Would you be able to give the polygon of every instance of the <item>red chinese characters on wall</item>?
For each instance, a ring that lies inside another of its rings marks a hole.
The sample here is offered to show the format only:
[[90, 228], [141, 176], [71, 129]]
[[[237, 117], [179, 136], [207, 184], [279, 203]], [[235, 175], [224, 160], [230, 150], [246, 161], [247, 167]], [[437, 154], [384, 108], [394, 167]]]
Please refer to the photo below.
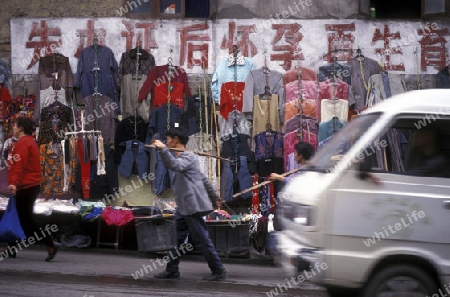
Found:
[[421, 70], [426, 71], [428, 66], [434, 66], [435, 69], [440, 70], [446, 66], [446, 45], [446, 40], [443, 36], [449, 36], [450, 34], [448, 28], [442, 29], [434, 29], [429, 23], [424, 29], [418, 29], [418, 35], [424, 36], [419, 42], [421, 46]]
[[[126, 52], [130, 51], [134, 47], [139, 46], [148, 52], [153, 48], [158, 48], [158, 46], [152, 35], [152, 29], [156, 29], [156, 22], [143, 22], [137, 23], [133, 26], [130, 21], [122, 20], [122, 22], [126, 28], [126, 32], [125, 30], [121, 32], [121, 36], [125, 37], [126, 43]], [[136, 38], [134, 41], [134, 36]], [[132, 42], [135, 41], [135, 43]]]
[[[49, 28], [46, 20], [41, 20], [40, 23], [34, 22], [32, 24], [32, 28], [25, 46], [28, 48], [34, 48], [34, 53], [29, 65], [28, 64], [27, 70], [36, 64], [39, 59], [41, 55], [41, 49], [45, 49], [45, 54], [50, 54], [54, 51], [51, 49], [61, 46], [61, 39], [55, 40], [49, 40], [49, 37], [61, 37], [61, 31], [59, 27]], [[34, 39], [37, 38], [37, 40]]]
[[[187, 68], [193, 68], [193, 66], [201, 66], [205, 68], [208, 68], [209, 47], [208, 43], [204, 41], [211, 41], [209, 34], [193, 33], [190, 32], [197, 31], [202, 31], [210, 29], [208, 23], [202, 23], [200, 24], [196, 24], [183, 27], [177, 30], [180, 32], [180, 65], [183, 66], [186, 60], [187, 55]], [[201, 52], [201, 58], [194, 58], [194, 52]]]
[[384, 69], [387, 70], [400, 71], [404, 71], [405, 69], [404, 63], [402, 61], [400, 64], [392, 65], [391, 60], [391, 55], [396, 54], [403, 54], [401, 47], [397, 46], [398, 47], [391, 47], [391, 39], [400, 39], [400, 32], [391, 33], [388, 25], [384, 25], [384, 30], [382, 34], [381, 31], [378, 27], [374, 33], [371, 44], [374, 45], [378, 41], [383, 41], [383, 48], [375, 48], [375, 53], [380, 55], [384, 57]]
[[[304, 60], [303, 54], [301, 52], [301, 47], [298, 45], [303, 38], [302, 32], [298, 32], [302, 26], [297, 23], [292, 24], [272, 24], [272, 29], [277, 30], [276, 34], [274, 38], [271, 43], [272, 45], [272, 50], [281, 53], [274, 53], [270, 55], [270, 61], [283, 61], [281, 65], [283, 69], [287, 71], [291, 69], [293, 59], [294, 60]], [[281, 40], [284, 35], [284, 44], [279, 44]]]
[[355, 38], [352, 33], [345, 33], [345, 31], [355, 31], [355, 23], [350, 24], [326, 24], [325, 26], [327, 31], [336, 31], [328, 34], [327, 38], [328, 40], [328, 52], [324, 59], [329, 62], [333, 62], [335, 57], [338, 61], [350, 61], [353, 57], [353, 45]]
[[[228, 39], [225, 33], [221, 43], [221, 49], [229, 49], [229, 54], [233, 53], [233, 44], [237, 43], [236, 44], [240, 51], [243, 56], [248, 57], [253, 57], [258, 53], [258, 49], [250, 39], [250, 33], [256, 33], [256, 25], [244, 25], [236, 26], [235, 22], [229, 22], [229, 26]], [[240, 40], [236, 40], [238, 35], [240, 35]]]
[[[87, 23], [87, 29], [77, 30], [77, 33], [80, 38], [80, 42], [76, 52], [74, 56], [78, 58], [79, 57], [81, 52], [86, 46], [90, 46], [93, 45], [94, 37], [96, 35], [98, 39], [98, 45], [105, 45], [105, 42], [106, 30], [102, 28], [98, 29], [95, 29], [94, 20], [88, 20]], [[87, 38], [87, 42], [85, 42], [86, 40]]]

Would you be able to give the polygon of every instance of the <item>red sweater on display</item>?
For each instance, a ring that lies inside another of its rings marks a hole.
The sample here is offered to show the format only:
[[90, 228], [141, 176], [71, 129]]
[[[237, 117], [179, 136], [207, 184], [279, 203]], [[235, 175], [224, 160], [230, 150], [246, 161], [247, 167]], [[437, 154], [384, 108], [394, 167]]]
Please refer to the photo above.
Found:
[[11, 153], [13, 159], [8, 160], [10, 167], [8, 174], [8, 185], [15, 185], [19, 191], [21, 189], [31, 188], [29, 187], [40, 185], [41, 177], [40, 156], [40, 152], [35, 140], [32, 136], [22, 136], [15, 145]]

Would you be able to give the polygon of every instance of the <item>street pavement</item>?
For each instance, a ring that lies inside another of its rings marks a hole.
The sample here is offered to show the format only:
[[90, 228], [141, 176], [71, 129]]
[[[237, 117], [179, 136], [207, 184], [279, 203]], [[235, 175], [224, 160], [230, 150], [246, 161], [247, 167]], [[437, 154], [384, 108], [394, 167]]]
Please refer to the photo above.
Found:
[[[328, 296], [323, 289], [312, 284], [304, 283], [283, 287], [292, 276], [285, 275], [281, 268], [275, 266], [269, 261], [242, 259], [223, 259], [224, 265], [230, 275], [224, 282], [211, 282], [203, 281], [202, 277], [210, 273], [207, 265], [200, 255], [183, 255], [180, 266], [181, 280], [159, 280], [153, 278], [153, 274], [161, 271], [165, 268], [163, 262], [156, 259], [158, 255], [131, 251], [119, 251], [104, 249], [89, 249], [81, 250], [70, 248], [62, 248], [53, 261], [49, 263], [45, 262], [46, 251], [42, 248], [34, 246], [19, 252], [16, 259], [7, 258], [0, 261], [0, 296], [43, 297], [61, 296], [66, 297], [96, 297], [105, 296], [109, 297], [158, 296], [220, 296], [224, 297], [243, 296]], [[138, 270], [141, 274], [136, 280]], [[159, 254], [160, 259], [165, 254]]]

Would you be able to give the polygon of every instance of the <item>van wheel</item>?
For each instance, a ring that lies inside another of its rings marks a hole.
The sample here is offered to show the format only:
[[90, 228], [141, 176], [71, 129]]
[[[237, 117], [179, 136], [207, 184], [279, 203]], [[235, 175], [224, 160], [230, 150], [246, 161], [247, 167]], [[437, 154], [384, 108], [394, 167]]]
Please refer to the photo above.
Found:
[[413, 266], [405, 265], [399, 265], [397, 266], [392, 266], [384, 269], [378, 272], [373, 276], [371, 278], [365, 288], [362, 297], [387, 297], [410, 296], [430, 296], [437, 293], [438, 287], [435, 281], [426, 273]]

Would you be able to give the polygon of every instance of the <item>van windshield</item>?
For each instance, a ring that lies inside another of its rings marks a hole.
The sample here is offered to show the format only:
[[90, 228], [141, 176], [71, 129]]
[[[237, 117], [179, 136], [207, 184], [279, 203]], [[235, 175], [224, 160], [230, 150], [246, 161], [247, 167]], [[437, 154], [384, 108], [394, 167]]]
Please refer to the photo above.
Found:
[[367, 130], [380, 118], [381, 114], [373, 114], [361, 115], [352, 120], [349, 124], [344, 127], [337, 133], [333, 136], [331, 140], [322, 147], [313, 158], [306, 169], [316, 170], [326, 172], [330, 172], [330, 169], [334, 167], [345, 155]]

